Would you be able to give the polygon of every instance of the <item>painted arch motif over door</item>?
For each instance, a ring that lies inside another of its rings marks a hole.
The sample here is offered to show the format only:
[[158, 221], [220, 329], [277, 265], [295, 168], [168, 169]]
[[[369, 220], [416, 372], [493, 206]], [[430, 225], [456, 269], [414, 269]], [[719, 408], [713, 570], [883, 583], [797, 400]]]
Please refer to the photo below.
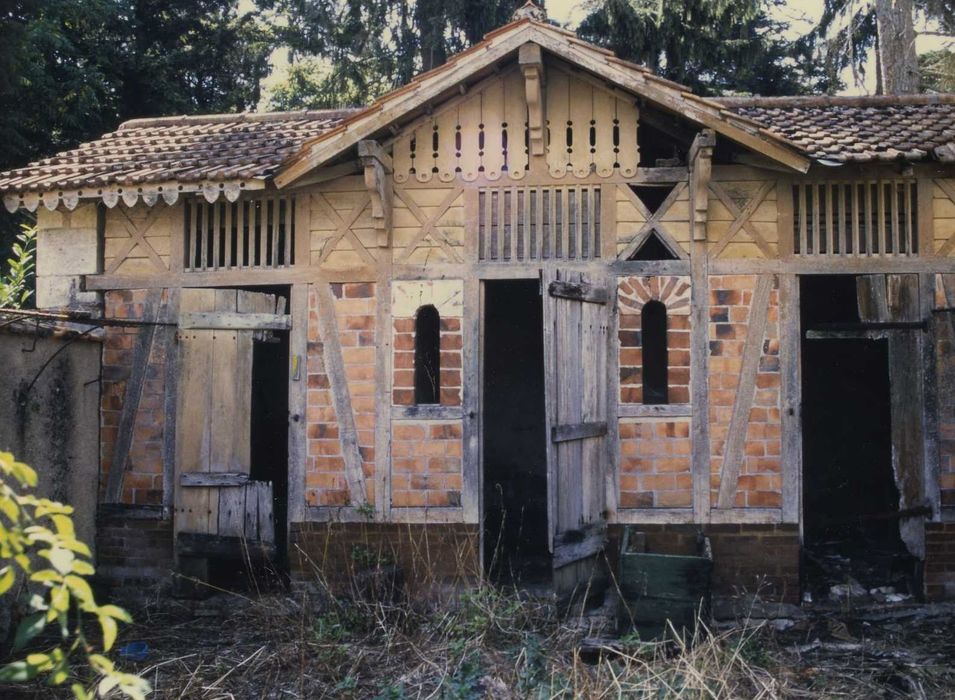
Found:
[[180, 303], [178, 404], [176, 430], [175, 500], [174, 530], [176, 534], [241, 538], [251, 542], [274, 543], [273, 490], [271, 482], [251, 481], [251, 423], [253, 343], [257, 332], [289, 329], [289, 316], [275, 313], [277, 304], [284, 309], [284, 302], [273, 295], [226, 289], [183, 289]]
[[591, 273], [557, 271], [553, 277], [545, 277], [544, 342], [545, 346], [546, 402], [548, 425], [548, 496], [555, 593], [562, 601], [587, 588], [596, 570], [597, 558], [606, 543], [605, 480], [608, 470], [607, 362], [610, 297], [607, 281]]

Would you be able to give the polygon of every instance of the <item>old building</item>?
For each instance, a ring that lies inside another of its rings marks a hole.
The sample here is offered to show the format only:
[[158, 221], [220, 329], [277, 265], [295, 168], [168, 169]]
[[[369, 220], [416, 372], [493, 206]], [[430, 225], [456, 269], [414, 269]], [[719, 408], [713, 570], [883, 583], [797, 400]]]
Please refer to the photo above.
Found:
[[656, 552], [692, 551], [699, 531], [712, 540], [717, 589], [799, 599], [801, 553], [833, 540], [833, 527], [855, 534], [844, 555], [881, 547], [933, 598], [955, 593], [955, 99], [946, 97], [704, 99], [555, 27], [525, 17], [362, 110], [135, 120], [95, 142], [0, 176], [4, 204], [38, 212], [38, 306], [145, 323], [107, 329], [101, 356], [99, 573], [116, 579], [163, 578], [173, 566], [196, 572], [242, 540], [272, 546], [297, 578], [354, 565], [356, 543], [386, 546], [411, 577], [495, 575], [552, 578], [559, 594], [590, 578], [593, 562], [626, 523], [640, 525]]

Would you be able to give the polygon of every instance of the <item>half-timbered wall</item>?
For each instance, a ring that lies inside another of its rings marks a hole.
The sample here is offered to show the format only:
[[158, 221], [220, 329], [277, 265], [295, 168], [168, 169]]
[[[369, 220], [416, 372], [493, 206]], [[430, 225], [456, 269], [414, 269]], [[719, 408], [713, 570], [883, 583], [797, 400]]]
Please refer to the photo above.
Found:
[[711, 456], [711, 506], [718, 508], [778, 508], [782, 505], [780, 360], [779, 355], [779, 299], [778, 282], [775, 275], [727, 275], [710, 277], [709, 390]]
[[[164, 501], [164, 471], [166, 427], [165, 400], [167, 359], [174, 348], [169, 347], [168, 338], [159, 337], [154, 330], [150, 342], [143, 344], [140, 329], [135, 327], [106, 327], [103, 346], [101, 392], [101, 478], [100, 491], [102, 496], [107, 497], [107, 483], [116, 461], [125, 458], [125, 463], [118, 466], [126, 471], [120, 483], [119, 502], [138, 505], [162, 505]], [[104, 294], [104, 317], [131, 320], [145, 320], [157, 311], [156, 302], [166, 306], [170, 303], [170, 292], [158, 296], [146, 290], [118, 290]]]
[[306, 417], [308, 439], [305, 476], [306, 503], [318, 506], [348, 506], [375, 505], [374, 479], [375, 473], [375, 368], [376, 362], [375, 283], [319, 283], [310, 287], [309, 295], [307, 375], [308, 393]]
[[[418, 507], [459, 508], [462, 503], [463, 477], [463, 423], [459, 408], [463, 398], [463, 373], [462, 364], [463, 282], [459, 280], [395, 281], [392, 286], [393, 350], [393, 403], [397, 410], [392, 415], [391, 466], [391, 506], [396, 509]], [[440, 404], [415, 404], [414, 384], [415, 318], [420, 308], [433, 305], [440, 317]]]
[[121, 203], [106, 211], [104, 251], [104, 273], [109, 274], [132, 275], [158, 275], [169, 272], [171, 243], [173, 236], [181, 238], [183, 234], [183, 210], [181, 205], [169, 206], [163, 203], [158, 203], [151, 207], [137, 206], [130, 208]]

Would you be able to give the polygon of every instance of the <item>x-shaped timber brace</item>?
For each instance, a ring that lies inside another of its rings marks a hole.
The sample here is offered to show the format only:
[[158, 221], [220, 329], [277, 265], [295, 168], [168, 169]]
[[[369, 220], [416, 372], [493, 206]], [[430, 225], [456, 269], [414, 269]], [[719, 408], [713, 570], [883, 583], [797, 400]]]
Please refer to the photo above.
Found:
[[161, 271], [168, 271], [166, 266], [157, 252], [146, 239], [146, 234], [156, 222], [164, 211], [164, 208], [150, 208], [144, 222], [138, 225], [129, 215], [128, 210], [120, 209], [124, 220], [122, 224], [130, 238], [117, 253], [114, 258], [106, 273], [111, 274], [117, 270], [137, 246], [141, 246], [144, 250], [152, 263]]

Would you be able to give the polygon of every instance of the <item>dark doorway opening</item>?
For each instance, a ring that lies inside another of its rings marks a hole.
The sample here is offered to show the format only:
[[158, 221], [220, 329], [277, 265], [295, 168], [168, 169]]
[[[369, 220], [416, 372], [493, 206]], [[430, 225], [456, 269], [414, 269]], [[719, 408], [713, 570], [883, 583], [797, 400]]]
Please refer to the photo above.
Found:
[[493, 580], [503, 583], [533, 583], [550, 580], [551, 562], [548, 545], [546, 436], [544, 385], [543, 312], [539, 281], [535, 280], [487, 281], [485, 290], [483, 368], [483, 533], [485, 570]]
[[887, 340], [860, 330], [856, 333], [826, 331], [828, 324], [860, 323], [855, 276], [841, 276], [808, 276], [801, 279], [803, 442], [803, 515], [804, 519], [805, 585], [814, 596], [827, 595], [832, 585], [849, 583], [849, 576], [867, 589], [891, 585], [901, 592], [912, 586], [913, 563], [899, 535], [899, 494], [892, 469], [891, 410]]

